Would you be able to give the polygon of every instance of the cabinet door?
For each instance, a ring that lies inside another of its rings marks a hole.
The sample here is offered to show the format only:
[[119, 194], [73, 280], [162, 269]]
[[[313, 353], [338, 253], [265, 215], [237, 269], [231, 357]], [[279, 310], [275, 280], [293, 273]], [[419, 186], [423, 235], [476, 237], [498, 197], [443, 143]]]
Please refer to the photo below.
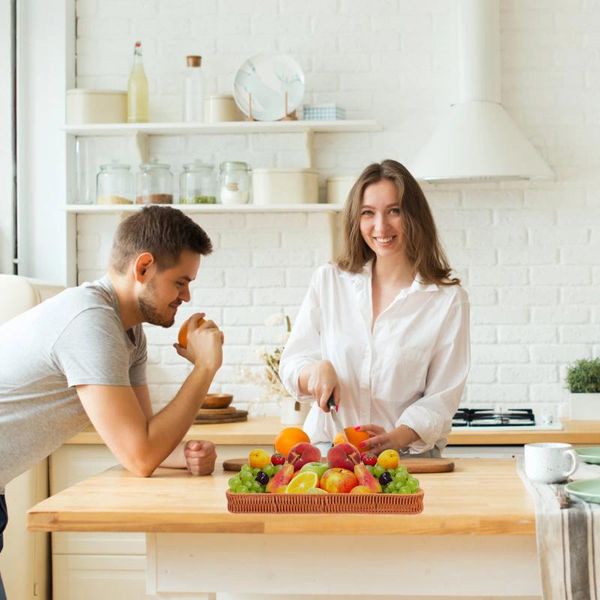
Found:
[[154, 596], [146, 596], [145, 589], [145, 556], [138, 556], [116, 555], [112, 556], [94, 555], [55, 555], [53, 557], [53, 598], [60, 600], [107, 600], [147, 600]]

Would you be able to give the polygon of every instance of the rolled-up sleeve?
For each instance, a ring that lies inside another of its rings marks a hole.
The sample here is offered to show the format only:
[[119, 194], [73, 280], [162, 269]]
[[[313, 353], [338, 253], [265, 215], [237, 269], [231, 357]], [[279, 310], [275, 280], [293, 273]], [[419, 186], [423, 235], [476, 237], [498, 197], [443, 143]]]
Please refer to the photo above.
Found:
[[300, 394], [298, 382], [301, 371], [307, 365], [316, 363], [321, 360], [321, 339], [319, 289], [319, 271], [313, 275], [309, 289], [302, 303], [280, 361], [279, 372], [280, 377], [285, 387], [292, 396], [302, 401], [308, 401], [313, 400], [311, 396]]
[[460, 290], [449, 309], [433, 353], [427, 373], [426, 388], [422, 397], [404, 410], [396, 425], [405, 425], [413, 429], [421, 439], [409, 446], [410, 453], [424, 452], [432, 448], [438, 440], [445, 438], [451, 429], [453, 416], [458, 408], [466, 382], [470, 366], [470, 313], [468, 300], [465, 292]]

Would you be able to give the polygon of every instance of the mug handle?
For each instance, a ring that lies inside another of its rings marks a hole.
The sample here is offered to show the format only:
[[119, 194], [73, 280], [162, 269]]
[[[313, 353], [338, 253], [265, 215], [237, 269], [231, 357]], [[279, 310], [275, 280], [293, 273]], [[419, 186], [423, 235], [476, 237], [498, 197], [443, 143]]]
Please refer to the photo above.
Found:
[[564, 475], [565, 477], [569, 477], [576, 471], [579, 466], [580, 462], [579, 456], [577, 454], [573, 449], [570, 449], [565, 451], [565, 454], [571, 457], [573, 463], [571, 468]]

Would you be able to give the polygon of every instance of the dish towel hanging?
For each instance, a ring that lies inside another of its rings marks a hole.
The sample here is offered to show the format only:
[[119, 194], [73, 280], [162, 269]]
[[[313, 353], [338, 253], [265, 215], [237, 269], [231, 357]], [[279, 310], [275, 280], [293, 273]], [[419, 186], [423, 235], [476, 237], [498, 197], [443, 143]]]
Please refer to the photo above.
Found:
[[[551, 484], [535, 483], [528, 479], [525, 473], [521, 456], [517, 463], [518, 472], [535, 502], [537, 547], [544, 600], [600, 600], [600, 505], [586, 502], [571, 497], [565, 502], [564, 484]], [[600, 478], [600, 466], [581, 464], [570, 480]]]

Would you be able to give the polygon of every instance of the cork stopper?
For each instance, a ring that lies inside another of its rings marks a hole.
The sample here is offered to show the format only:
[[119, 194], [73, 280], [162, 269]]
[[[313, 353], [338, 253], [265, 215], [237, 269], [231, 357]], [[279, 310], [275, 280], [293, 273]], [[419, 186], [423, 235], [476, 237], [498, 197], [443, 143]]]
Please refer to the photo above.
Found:
[[186, 58], [187, 66], [190, 67], [200, 67], [201, 63], [202, 57], [198, 55], [187, 55]]

